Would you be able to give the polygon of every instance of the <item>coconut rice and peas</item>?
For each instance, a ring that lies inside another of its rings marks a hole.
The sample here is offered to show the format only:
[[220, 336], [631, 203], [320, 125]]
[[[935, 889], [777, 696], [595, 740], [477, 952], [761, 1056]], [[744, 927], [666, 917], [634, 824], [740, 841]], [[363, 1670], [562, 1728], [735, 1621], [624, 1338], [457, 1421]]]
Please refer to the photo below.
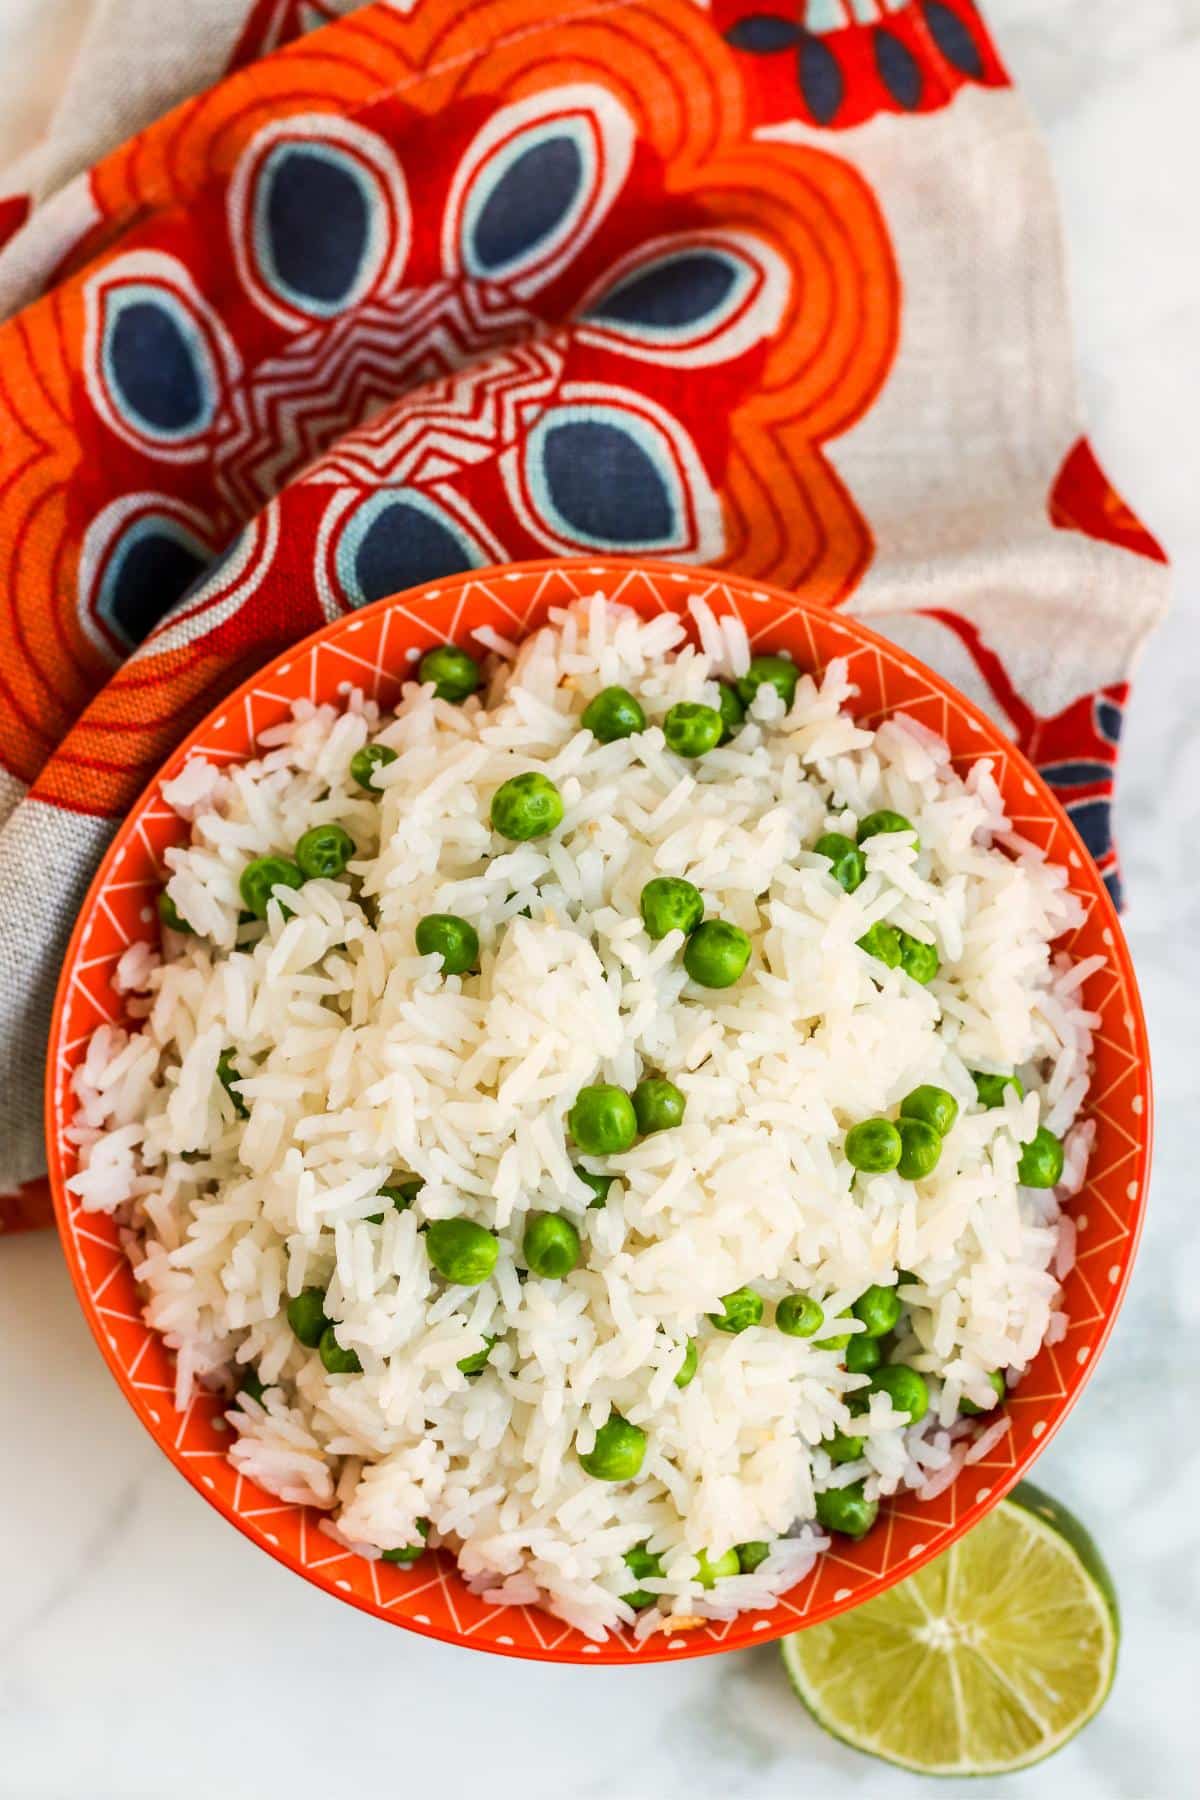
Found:
[[1059, 1206], [1082, 1183], [1092, 1127], [1076, 1121], [1088, 1086], [1091, 1016], [1079, 996], [1091, 968], [1052, 948], [1081, 915], [1063, 872], [1012, 832], [986, 760], [959, 777], [941, 740], [900, 714], [871, 731], [850, 718], [845, 665], [816, 680], [780, 656], [752, 656], [741, 623], [692, 602], [692, 637], [673, 614], [644, 619], [598, 595], [573, 605], [516, 648], [489, 631], [424, 657], [392, 714], [350, 692], [340, 706], [300, 703], [241, 766], [194, 759], [162, 790], [189, 833], [166, 857], [162, 949], [132, 945], [116, 971], [130, 1028], [99, 1028], [75, 1079], [79, 1203], [118, 1216], [151, 1324], [174, 1352], [181, 1409], [198, 1384], [229, 1396], [230, 1462], [272, 1495], [323, 1509], [326, 1531], [364, 1556], [408, 1564], [441, 1544], [489, 1602], [540, 1604], [595, 1638], [622, 1624], [644, 1634], [774, 1604], [837, 1534], [862, 1537], [887, 1494], [935, 1495], [1008, 1429], [1002, 1401], [1043, 1344], [1064, 1334], [1059, 1284], [1073, 1257], [1073, 1227]]

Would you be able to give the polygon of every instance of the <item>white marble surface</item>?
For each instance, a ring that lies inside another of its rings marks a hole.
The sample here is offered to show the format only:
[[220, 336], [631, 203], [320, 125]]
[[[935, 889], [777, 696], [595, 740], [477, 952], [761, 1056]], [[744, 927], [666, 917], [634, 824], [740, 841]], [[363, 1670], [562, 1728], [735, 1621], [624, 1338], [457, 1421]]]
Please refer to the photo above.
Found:
[[[465, 1793], [468, 1777], [489, 1800], [782, 1800], [906, 1796], [919, 1784], [828, 1741], [790, 1700], [774, 1652], [629, 1671], [550, 1668], [496, 1660], [413, 1639], [334, 1603], [255, 1552], [178, 1478], [129, 1415], [77, 1312], [55, 1241], [46, 1236], [4, 1244], [0, 1261], [0, 1794], [8, 1800], [258, 1800], [267, 1794]], [[1038, 1464], [1038, 1478], [1088, 1519], [1114, 1571], [1125, 1611], [1122, 1668], [1104, 1715], [1053, 1763], [1001, 1783], [930, 1784], [930, 1793], [1088, 1800], [1171, 1800], [1196, 1792], [1200, 1751], [1200, 1458], [1188, 1428], [1200, 1390], [1190, 1328], [1200, 1323], [1195, 1136], [1200, 1097], [1194, 950], [1200, 931], [1200, 713], [1200, 521], [1194, 441], [1200, 418], [1200, 5], [1194, 0], [990, 0], [1000, 43], [1048, 134], [1066, 211], [1085, 390], [1101, 460], [1170, 549], [1177, 573], [1174, 611], [1144, 659], [1130, 713], [1118, 817], [1131, 904], [1128, 921], [1154, 1042], [1160, 1123], [1150, 1222], [1131, 1292], [1111, 1346], [1075, 1415]], [[0, 60], [7, 97], [24, 86], [23, 44], [63, 44], [80, 9], [74, 0], [0, 0]], [[37, 109], [4, 100], [0, 154], [13, 148]]]

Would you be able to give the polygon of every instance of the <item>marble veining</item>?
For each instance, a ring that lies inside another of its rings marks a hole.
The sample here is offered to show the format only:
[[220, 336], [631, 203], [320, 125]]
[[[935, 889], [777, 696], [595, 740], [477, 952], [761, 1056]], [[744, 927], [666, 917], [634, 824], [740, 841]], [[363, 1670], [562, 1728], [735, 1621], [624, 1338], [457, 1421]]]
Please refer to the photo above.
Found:
[[[490, 1800], [904, 1800], [918, 1784], [825, 1738], [793, 1702], [771, 1646], [729, 1658], [630, 1670], [552, 1668], [486, 1658], [412, 1638], [335, 1604], [253, 1550], [178, 1478], [129, 1414], [79, 1317], [55, 1241], [46, 1235], [0, 1246], [0, 1796], [7, 1800], [255, 1800], [266, 1794], [483, 1794]], [[1198, 1791], [1200, 1648], [1200, 1451], [1190, 1425], [1200, 1393], [1200, 1360], [1186, 1331], [1200, 1322], [1200, 1262], [1194, 1141], [1200, 1096], [1194, 945], [1200, 941], [1200, 537], [1193, 438], [1200, 412], [1200, 245], [1194, 191], [1200, 157], [1200, 9], [1194, 0], [992, 0], [987, 10], [1006, 58], [1047, 133], [1066, 216], [1084, 394], [1100, 459], [1169, 548], [1177, 571], [1173, 613], [1146, 653], [1129, 711], [1117, 816], [1130, 905], [1127, 922], [1154, 1042], [1159, 1141], [1145, 1243], [1117, 1332], [1076, 1412], [1038, 1463], [1037, 1478], [1087, 1519], [1114, 1570], [1124, 1610], [1123, 1659], [1103, 1716], [1054, 1762], [1002, 1782], [937, 1783], [947, 1800], [1179, 1800]], [[10, 88], [25, 78], [17, 53], [53, 5], [0, 0], [0, 53]]]

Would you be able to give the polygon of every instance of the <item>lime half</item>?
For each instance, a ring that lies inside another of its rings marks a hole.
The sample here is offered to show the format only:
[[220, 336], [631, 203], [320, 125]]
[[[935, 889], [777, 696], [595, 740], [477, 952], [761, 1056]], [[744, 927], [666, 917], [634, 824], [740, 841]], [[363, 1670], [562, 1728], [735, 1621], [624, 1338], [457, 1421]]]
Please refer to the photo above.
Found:
[[795, 1691], [823, 1727], [855, 1748], [924, 1774], [971, 1776], [1014, 1771], [1045, 1758], [1074, 1736], [1100, 1710], [1114, 1678], [1119, 1638], [1118, 1612], [1112, 1582], [1089, 1535], [1068, 1512], [1028, 1482], [1022, 1484], [972, 1531], [936, 1560], [887, 1592], [832, 1620], [782, 1639], [782, 1654]]

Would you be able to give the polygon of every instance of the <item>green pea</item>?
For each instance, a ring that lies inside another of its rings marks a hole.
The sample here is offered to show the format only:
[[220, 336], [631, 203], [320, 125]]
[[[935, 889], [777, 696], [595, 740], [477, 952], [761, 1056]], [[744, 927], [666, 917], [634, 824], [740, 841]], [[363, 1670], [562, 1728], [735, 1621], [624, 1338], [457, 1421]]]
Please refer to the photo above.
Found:
[[706, 1590], [711, 1589], [717, 1581], [740, 1573], [740, 1563], [736, 1549], [731, 1548], [718, 1557], [712, 1558], [706, 1549], [698, 1553], [698, 1570], [693, 1578]]
[[642, 1588], [638, 1588], [620, 1595], [621, 1600], [635, 1610], [639, 1611], [644, 1610], [655, 1604], [659, 1596], [655, 1593]]
[[[626, 1552], [623, 1560], [636, 1581], [661, 1578], [663, 1573], [660, 1555], [648, 1551], [647, 1540]], [[656, 1602], [657, 1595], [643, 1588], [638, 1588], [621, 1596], [622, 1600], [636, 1610], [643, 1610]]]
[[[268, 903], [276, 887], [283, 886], [296, 890], [303, 885], [305, 877], [295, 861], [276, 855], [268, 855], [251, 860], [243, 870], [239, 879], [239, 894], [246, 908], [258, 919], [266, 919]], [[281, 906], [287, 911], [286, 903], [280, 901]]]
[[857, 1482], [845, 1487], [827, 1489], [816, 1495], [816, 1514], [818, 1522], [824, 1530], [858, 1540], [865, 1536], [875, 1523], [878, 1511], [878, 1501], [866, 1499], [863, 1482]]
[[157, 894], [156, 907], [159, 919], [163, 926], [183, 935], [195, 935], [194, 929], [183, 917], [165, 889]]
[[324, 1290], [314, 1287], [307, 1287], [289, 1301], [286, 1310], [287, 1321], [298, 1341], [307, 1348], [317, 1348], [329, 1321], [324, 1312]]
[[453, 914], [431, 914], [421, 918], [415, 929], [415, 946], [420, 955], [436, 953], [442, 956], [442, 974], [446, 976], [465, 974], [477, 968], [479, 959], [479, 939], [476, 930], [467, 920]]
[[295, 861], [305, 879], [334, 878], [342, 874], [357, 850], [354, 841], [341, 825], [331, 823], [312, 827], [301, 836], [295, 847]]
[[234, 1061], [234, 1051], [225, 1048], [219, 1055], [216, 1067], [217, 1078], [227, 1094], [238, 1117], [246, 1120], [249, 1116], [249, 1108], [244, 1098], [233, 1084], [243, 1079]]
[[699, 1355], [698, 1340], [694, 1337], [688, 1337], [683, 1361], [674, 1378], [674, 1385], [681, 1390], [687, 1387], [694, 1378], [698, 1367]]
[[478, 688], [482, 676], [477, 660], [451, 643], [429, 650], [421, 659], [418, 666], [418, 676], [422, 684], [435, 683], [435, 697], [459, 705]]
[[751, 955], [751, 940], [741, 928], [719, 919], [702, 922], [690, 936], [684, 948], [683, 961], [687, 974], [700, 986], [722, 990], [736, 983], [745, 971]]
[[576, 1175], [592, 1192], [594, 1197], [589, 1203], [589, 1210], [603, 1208], [606, 1204], [609, 1191], [616, 1177], [608, 1174], [594, 1174], [577, 1164], [572, 1166]]
[[335, 1374], [361, 1373], [362, 1365], [355, 1350], [343, 1348], [338, 1341], [333, 1324], [328, 1324], [323, 1331], [318, 1346], [321, 1360], [327, 1372]]
[[547, 1279], [562, 1279], [578, 1264], [581, 1252], [581, 1241], [577, 1231], [566, 1215], [542, 1212], [531, 1215], [524, 1232], [523, 1249], [526, 1262], [532, 1273]]
[[591, 700], [584, 710], [581, 722], [599, 742], [607, 743], [627, 738], [645, 730], [646, 718], [640, 703], [629, 691], [620, 686], [611, 686], [604, 689]]
[[640, 898], [640, 911], [648, 935], [657, 942], [676, 928], [689, 935], [701, 924], [704, 910], [703, 898], [695, 886], [681, 877], [656, 877], [643, 886]]
[[793, 663], [785, 657], [773, 655], [763, 655], [753, 657], [745, 674], [738, 678], [737, 685], [738, 695], [748, 708], [759, 687], [766, 683], [775, 688], [788, 709], [792, 704], [798, 680], [798, 671]]
[[661, 1558], [658, 1554], [649, 1552], [647, 1539], [625, 1553], [623, 1560], [636, 1580], [640, 1581], [649, 1578], [661, 1578], [663, 1574]]
[[715, 1328], [728, 1334], [738, 1334], [761, 1323], [764, 1312], [764, 1304], [761, 1296], [750, 1287], [744, 1286], [721, 1297], [722, 1314], [711, 1313], [707, 1315]]
[[940, 1136], [945, 1136], [952, 1128], [958, 1116], [958, 1102], [946, 1089], [930, 1084], [923, 1084], [910, 1092], [902, 1101], [899, 1109], [901, 1117], [925, 1120]]
[[1039, 1126], [1033, 1139], [1023, 1147], [1018, 1166], [1018, 1180], [1023, 1185], [1034, 1188], [1049, 1189], [1057, 1185], [1062, 1175], [1064, 1163], [1064, 1150], [1061, 1141], [1044, 1126]]
[[349, 771], [353, 780], [364, 789], [375, 791], [374, 770], [397, 760], [397, 753], [391, 746], [375, 743], [363, 747], [356, 751], [350, 760]]
[[[849, 1346], [853, 1333], [843, 1332], [827, 1338], [817, 1340], [815, 1347], [822, 1350], [844, 1352]], [[845, 1309], [838, 1315], [839, 1319], [849, 1317], [849, 1309]]]
[[883, 1352], [879, 1342], [863, 1333], [851, 1334], [845, 1349], [844, 1361], [847, 1372], [853, 1374], [869, 1374], [879, 1367], [883, 1359]]
[[904, 972], [921, 985], [927, 985], [938, 974], [940, 967], [940, 957], [935, 947], [919, 940], [903, 930], [898, 930], [900, 944], [900, 965]]
[[830, 860], [831, 874], [845, 892], [852, 893], [861, 885], [866, 873], [866, 863], [862, 852], [850, 838], [839, 832], [828, 832], [819, 837], [813, 847], [815, 853]]
[[929, 1406], [929, 1392], [926, 1382], [919, 1372], [905, 1365], [889, 1365], [877, 1371], [871, 1379], [871, 1391], [887, 1393], [895, 1411], [909, 1414], [909, 1424], [915, 1425], [925, 1416]]
[[718, 708], [722, 722], [722, 733], [719, 742], [723, 744], [737, 735], [744, 723], [746, 708], [734, 685], [722, 681], [718, 686], [719, 695]]
[[810, 1338], [823, 1326], [825, 1319], [824, 1309], [813, 1298], [793, 1292], [781, 1298], [776, 1307], [775, 1324], [778, 1329], [788, 1335], [800, 1338]]
[[901, 1117], [896, 1125], [902, 1144], [902, 1152], [896, 1170], [903, 1179], [913, 1181], [924, 1179], [935, 1169], [940, 1158], [942, 1147], [941, 1135], [923, 1119]]
[[857, 1460], [863, 1455], [866, 1441], [864, 1437], [850, 1435], [836, 1430], [829, 1439], [823, 1441], [822, 1447], [836, 1465]]
[[920, 841], [910, 820], [897, 812], [887, 809], [880, 809], [870, 813], [859, 823], [857, 837], [860, 845], [871, 836], [901, 833], [910, 833], [913, 839], [914, 848], [919, 849]]
[[567, 1116], [568, 1129], [582, 1153], [593, 1155], [609, 1155], [622, 1153], [631, 1147], [637, 1137], [637, 1119], [632, 1100], [624, 1090], [609, 1084], [597, 1084], [581, 1090]]
[[394, 1564], [405, 1566], [414, 1563], [424, 1553], [425, 1545], [424, 1540], [428, 1538], [431, 1522], [425, 1518], [417, 1518], [415, 1525], [422, 1541], [418, 1544], [382, 1551], [381, 1560]]
[[856, 1124], [847, 1132], [844, 1142], [844, 1151], [847, 1159], [855, 1169], [865, 1173], [882, 1173], [898, 1167], [903, 1151], [903, 1144], [899, 1130], [893, 1122], [880, 1116]]
[[852, 1417], [858, 1417], [870, 1412], [870, 1391], [860, 1389], [844, 1395], [843, 1400], [847, 1410]]
[[772, 1547], [768, 1541], [748, 1541], [735, 1547], [740, 1573], [754, 1573], [768, 1557]]
[[678, 1126], [685, 1116], [686, 1097], [680, 1089], [665, 1078], [647, 1077], [638, 1082], [631, 1097], [639, 1131], [643, 1136]]
[[590, 1451], [579, 1455], [579, 1460], [586, 1473], [599, 1480], [624, 1482], [635, 1478], [641, 1469], [646, 1447], [646, 1433], [614, 1412], [596, 1434], [594, 1446]]
[[873, 1340], [881, 1338], [894, 1329], [902, 1313], [902, 1306], [895, 1288], [876, 1285], [871, 1285], [860, 1295], [851, 1308], [852, 1314], [864, 1324], [866, 1338]]
[[997, 1369], [988, 1373], [986, 1378], [994, 1397], [988, 1405], [982, 1407], [964, 1395], [959, 1401], [959, 1412], [968, 1416], [976, 1416], [993, 1410], [998, 1402], [1003, 1402], [1007, 1395], [1007, 1385], [1003, 1373]]
[[670, 708], [663, 723], [663, 730], [667, 745], [673, 752], [690, 759], [698, 758], [717, 746], [721, 739], [725, 724], [718, 709], [696, 702], [678, 702]]
[[[423, 1178], [411, 1174], [400, 1177], [395, 1183], [383, 1185], [378, 1189], [378, 1196], [387, 1201], [395, 1211], [402, 1212], [408, 1210], [424, 1186]], [[378, 1224], [383, 1222], [385, 1214], [381, 1212], [367, 1216], [367, 1222]]]
[[883, 921], [875, 921], [857, 942], [857, 946], [890, 968], [900, 967], [902, 955], [902, 943], [899, 931], [893, 926]]
[[247, 1395], [261, 1405], [264, 1404], [265, 1388], [255, 1369], [248, 1367], [241, 1378], [238, 1393]]
[[498, 1257], [498, 1241], [494, 1235], [476, 1222], [462, 1217], [432, 1221], [425, 1234], [426, 1250], [430, 1261], [445, 1279], [457, 1285], [478, 1286], [492, 1274]]
[[483, 1372], [489, 1361], [492, 1349], [498, 1340], [498, 1335], [483, 1334], [484, 1348], [459, 1360], [456, 1366], [465, 1376], [472, 1377]]
[[500, 835], [515, 841], [527, 841], [547, 835], [558, 827], [564, 817], [564, 806], [559, 790], [549, 778], [537, 771], [528, 771], [505, 781], [493, 796], [490, 811], [491, 826]]
[[984, 1108], [989, 1110], [1003, 1105], [1005, 1089], [1011, 1087], [1018, 1099], [1023, 1098], [1024, 1088], [1017, 1074], [995, 1074], [975, 1071], [972, 1075], [978, 1098]]

